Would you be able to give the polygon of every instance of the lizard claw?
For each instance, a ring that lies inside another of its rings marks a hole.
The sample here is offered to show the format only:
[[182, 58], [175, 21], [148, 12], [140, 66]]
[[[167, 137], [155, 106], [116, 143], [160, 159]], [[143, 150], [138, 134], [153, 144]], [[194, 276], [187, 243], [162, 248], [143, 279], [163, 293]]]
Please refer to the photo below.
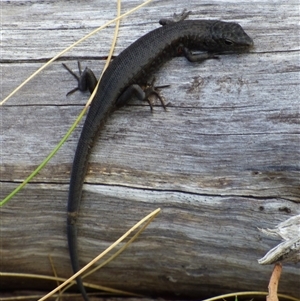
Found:
[[79, 87], [80, 77], [82, 73], [81, 65], [79, 61], [78, 62], [79, 76], [69, 68], [66, 64], [62, 63], [63, 67], [77, 80], [78, 84], [78, 86], [67, 93], [66, 96], [68, 96], [79, 90]]
[[170, 85], [154, 86], [155, 80], [155, 78], [154, 77], [152, 81], [149, 85], [148, 83], [144, 89], [145, 96], [144, 100], [145, 99], [148, 103], [150, 107], [151, 111], [153, 111], [153, 105], [150, 98], [151, 95], [154, 95], [160, 100], [161, 104], [166, 111], [166, 106], [164, 98], [161, 95], [159, 89], [167, 87], [171, 86]]
[[187, 11], [186, 7], [184, 10], [183, 8], [183, 11], [179, 14], [174, 13], [173, 16], [173, 21], [176, 22], [182, 21], [186, 19], [191, 13], [191, 11]]
[[176, 13], [173, 14], [173, 18], [169, 19], [161, 19], [159, 22], [159, 24], [163, 26], [173, 23], [179, 22], [184, 20], [190, 15], [191, 11], [187, 11], [187, 9], [184, 9], [180, 14], [176, 14]]

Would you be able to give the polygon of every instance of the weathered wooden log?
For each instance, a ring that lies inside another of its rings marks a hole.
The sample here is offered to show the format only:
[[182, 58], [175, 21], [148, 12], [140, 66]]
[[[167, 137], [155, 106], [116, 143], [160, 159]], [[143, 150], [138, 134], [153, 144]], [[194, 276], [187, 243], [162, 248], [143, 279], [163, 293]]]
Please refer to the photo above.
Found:
[[[160, 207], [162, 212], [136, 242], [109, 265], [89, 277], [86, 281], [146, 295], [165, 296], [202, 297], [243, 290], [261, 290], [266, 291], [272, 267], [259, 265], [256, 261], [279, 242], [260, 234], [257, 228], [272, 228], [275, 224], [300, 213], [299, 164], [299, 34], [297, 3], [291, 0], [276, 4], [268, 1], [242, 3], [215, 1], [202, 2], [191, 0], [187, 8], [193, 11], [191, 18], [219, 19], [239, 22], [256, 43], [251, 53], [240, 55], [224, 55], [218, 60], [211, 60], [201, 64], [191, 64], [183, 58], [174, 59], [155, 74], [157, 83], [172, 85], [162, 91], [168, 104], [167, 113], [157, 104], [152, 114], [146, 105], [135, 100], [112, 115], [92, 151], [78, 222], [79, 250], [80, 261], [83, 266], [107, 247], [143, 216]], [[29, 273], [54, 275], [49, 260], [51, 255], [58, 277], [68, 277], [72, 274], [66, 241], [66, 209], [69, 177], [74, 153], [82, 125], [81, 124], [59, 152], [37, 176], [19, 193], [0, 209], [1, 226], [0, 263], [2, 272]], [[85, 103], [87, 96], [79, 93], [65, 98], [66, 93], [75, 86], [74, 80], [57, 61], [0, 108], [1, 174], [1, 199], [9, 194], [52, 150], [73, 122]], [[2, 1], [2, 40], [1, 45], [2, 99], [44, 62], [74, 41], [115, 16], [115, 2], [95, 1], [85, 2]], [[121, 26], [115, 55], [140, 36], [158, 26], [157, 21], [174, 10], [180, 11], [188, 4], [178, 1], [159, 1], [125, 19]], [[109, 49], [113, 26], [71, 51], [62, 60], [75, 70], [78, 58], [99, 74]], [[285, 264], [280, 283], [279, 292], [299, 297], [299, 264]], [[45, 282], [13, 280], [1, 277], [1, 289], [50, 289], [51, 285]], [[129, 10], [138, 2], [124, 2], [123, 11]]]

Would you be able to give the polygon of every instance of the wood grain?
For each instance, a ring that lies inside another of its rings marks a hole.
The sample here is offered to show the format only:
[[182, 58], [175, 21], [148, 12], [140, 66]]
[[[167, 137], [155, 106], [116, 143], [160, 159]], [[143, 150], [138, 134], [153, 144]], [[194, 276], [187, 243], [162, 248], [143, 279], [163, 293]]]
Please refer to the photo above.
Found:
[[[162, 208], [161, 214], [131, 247], [107, 267], [88, 278], [89, 282], [156, 296], [202, 297], [243, 290], [266, 290], [272, 267], [258, 265], [257, 260], [279, 242], [260, 233], [257, 228], [271, 228], [287, 218], [300, 213], [299, 164], [300, 160], [299, 111], [299, 32], [297, 2], [291, 0], [282, 2], [258, 1], [244, 2], [202, 1], [190, 0], [187, 8], [193, 11], [191, 19], [219, 19], [239, 22], [255, 42], [255, 48], [249, 54], [221, 56], [219, 60], [211, 60], [201, 64], [191, 64], [183, 58], [174, 59], [155, 74], [158, 85], [171, 84], [162, 92], [168, 104], [167, 113], [157, 104], [152, 114], [146, 105], [135, 100], [112, 115], [93, 149], [78, 221], [80, 264], [87, 263], [142, 217], [158, 207]], [[12, 191], [52, 150], [75, 119], [89, 96], [78, 93], [68, 97], [64, 95], [77, 84], [61, 66], [61, 60], [75, 70], [78, 58], [100, 75], [112, 38], [112, 26], [69, 53], [32, 81], [0, 109], [0, 141], [1, 145], [0, 190], [2, 198]], [[59, 276], [68, 277], [71, 273], [66, 238], [66, 207], [70, 170], [82, 123], [64, 146], [35, 179], [0, 210], [1, 223], [0, 258], [1, 271], [53, 274], [48, 257], [52, 257]], [[97, 0], [87, 2], [69, 1], [42, 2], [38, 1], [2, 1], [1, 84], [1, 100], [28, 76], [59, 51], [92, 30], [115, 16], [115, 4], [111, 1]], [[115, 55], [143, 34], [157, 27], [158, 18], [169, 16], [175, 9], [179, 13], [187, 4], [180, 1], [155, 1], [150, 5], [122, 21]], [[299, 297], [298, 283], [299, 265], [286, 264], [283, 269], [278, 292]], [[49, 289], [50, 284], [27, 281], [23, 288]], [[141, 1], [123, 1], [123, 12], [136, 6]], [[16, 288], [10, 278], [1, 280], [5, 288]]]

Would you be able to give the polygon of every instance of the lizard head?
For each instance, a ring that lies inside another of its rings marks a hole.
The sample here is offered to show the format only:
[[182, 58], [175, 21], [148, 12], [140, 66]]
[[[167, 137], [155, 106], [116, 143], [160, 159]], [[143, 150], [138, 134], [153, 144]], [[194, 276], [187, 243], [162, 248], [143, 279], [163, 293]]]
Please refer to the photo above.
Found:
[[217, 21], [212, 25], [211, 30], [211, 35], [214, 41], [217, 52], [241, 52], [249, 50], [254, 44], [252, 39], [250, 38], [239, 24], [231, 22], [227, 22]]

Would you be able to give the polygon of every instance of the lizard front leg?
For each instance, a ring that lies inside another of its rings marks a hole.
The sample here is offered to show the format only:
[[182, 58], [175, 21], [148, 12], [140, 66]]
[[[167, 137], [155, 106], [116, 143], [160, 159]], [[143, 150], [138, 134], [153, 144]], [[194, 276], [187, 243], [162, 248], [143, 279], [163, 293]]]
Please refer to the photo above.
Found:
[[67, 93], [67, 96], [79, 90], [79, 91], [84, 92], [88, 90], [91, 94], [93, 92], [97, 84], [97, 79], [92, 70], [86, 67], [84, 71], [82, 73], [81, 65], [79, 61], [78, 62], [79, 76], [74, 72], [66, 65], [63, 62], [62, 64], [67, 71], [74, 76], [78, 83], [78, 86]]

